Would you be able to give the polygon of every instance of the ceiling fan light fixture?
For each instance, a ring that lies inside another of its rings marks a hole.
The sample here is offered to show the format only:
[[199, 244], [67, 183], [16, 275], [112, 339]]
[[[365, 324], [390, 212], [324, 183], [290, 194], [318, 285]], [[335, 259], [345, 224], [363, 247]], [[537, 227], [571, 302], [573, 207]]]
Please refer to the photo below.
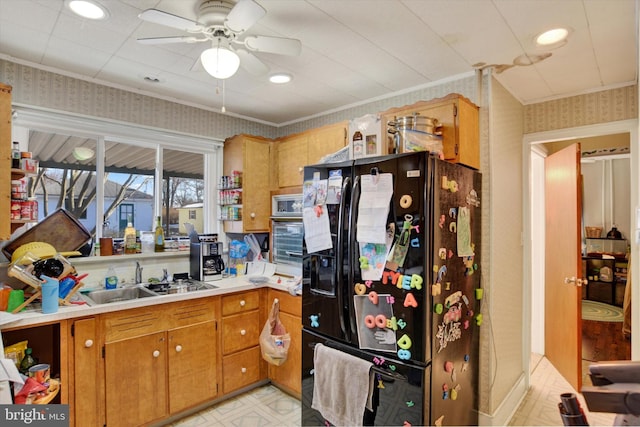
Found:
[[228, 48], [228, 42], [226, 47], [219, 39], [217, 45], [202, 52], [200, 58], [203, 66], [209, 74], [218, 79], [226, 79], [234, 75], [237, 71], [240, 64], [240, 60], [239, 56]]
[[540, 47], [558, 47], [565, 44], [569, 35], [569, 30], [566, 28], [559, 27], [561, 28], [555, 28], [541, 33], [535, 37], [536, 44]]
[[96, 2], [92, 0], [67, 0], [66, 3], [69, 9], [76, 14], [84, 18], [95, 20], [103, 20], [108, 18], [109, 16], [108, 10], [103, 6]]
[[284, 84], [288, 83], [292, 80], [292, 76], [290, 74], [286, 73], [275, 73], [270, 76], [269, 79], [270, 82], [276, 84]]

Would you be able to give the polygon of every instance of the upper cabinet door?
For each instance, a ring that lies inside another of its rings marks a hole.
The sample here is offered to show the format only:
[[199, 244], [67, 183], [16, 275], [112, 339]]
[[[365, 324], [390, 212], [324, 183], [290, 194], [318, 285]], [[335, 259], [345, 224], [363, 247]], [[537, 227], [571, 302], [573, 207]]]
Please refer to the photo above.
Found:
[[308, 135], [307, 132], [280, 140], [276, 143], [278, 164], [278, 188], [302, 186], [303, 177], [302, 173], [303, 169], [307, 164], [308, 148]]

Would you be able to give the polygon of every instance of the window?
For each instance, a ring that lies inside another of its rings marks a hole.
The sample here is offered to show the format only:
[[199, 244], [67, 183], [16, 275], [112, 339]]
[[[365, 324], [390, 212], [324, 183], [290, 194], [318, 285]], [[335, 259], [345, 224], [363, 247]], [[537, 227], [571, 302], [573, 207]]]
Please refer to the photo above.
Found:
[[74, 116], [63, 113], [36, 110], [25, 107], [15, 107], [17, 114], [12, 127], [14, 137], [27, 142], [28, 149], [41, 164], [37, 175], [29, 177], [28, 195], [38, 197], [40, 220], [62, 207], [71, 213], [96, 237], [106, 236], [121, 237], [130, 215], [135, 228], [141, 231], [154, 230], [156, 216], [161, 216], [167, 236], [186, 235], [181, 225], [180, 210], [186, 214], [185, 222], [194, 222], [198, 232], [215, 233], [220, 231], [215, 212], [206, 217], [198, 213], [206, 205], [215, 207], [215, 189], [207, 183], [215, 185], [221, 164], [222, 142], [200, 137]]

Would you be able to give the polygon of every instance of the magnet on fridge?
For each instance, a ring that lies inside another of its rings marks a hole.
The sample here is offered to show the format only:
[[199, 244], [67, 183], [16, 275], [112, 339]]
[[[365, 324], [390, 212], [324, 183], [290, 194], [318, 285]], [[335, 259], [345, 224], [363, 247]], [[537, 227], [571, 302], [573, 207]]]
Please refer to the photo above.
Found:
[[411, 239], [410, 243], [411, 247], [418, 248], [420, 247], [419, 239], [416, 237], [412, 239]]
[[416, 404], [412, 401], [407, 401], [406, 403], [407, 407], [412, 407]]
[[372, 291], [367, 294], [367, 295], [372, 304], [377, 305], [378, 305], [379, 299], [377, 292], [373, 291]]
[[445, 224], [446, 218], [444, 214], [440, 216], [439, 223], [439, 227], [442, 228], [443, 228], [444, 224]]
[[410, 338], [407, 334], [404, 334], [397, 342], [398, 346], [402, 349], [407, 350], [412, 347], [412, 342]]
[[405, 298], [403, 305], [405, 307], [411, 307], [415, 308], [419, 305], [418, 304], [415, 298], [412, 293], [408, 293]]
[[431, 286], [431, 292], [432, 296], [437, 296], [441, 294], [441, 283], [436, 283]]
[[450, 373], [453, 371], [454, 367], [453, 362], [449, 361], [446, 361], [444, 365], [445, 372]]
[[478, 313], [475, 317], [476, 324], [477, 326], [481, 326], [483, 322], [483, 317], [482, 313]]
[[452, 207], [452, 208], [449, 209], [449, 216], [454, 219], [456, 219], [457, 215], [457, 208]]
[[398, 319], [397, 321], [397, 325], [402, 329], [404, 329], [406, 326], [406, 322], [402, 319]]
[[457, 400], [457, 398], [458, 394], [456, 389], [455, 388], [451, 390], [451, 400]]
[[449, 225], [449, 231], [453, 233], [456, 233], [457, 231], [457, 224], [455, 222], [451, 222]]
[[398, 358], [402, 360], [410, 360], [411, 358], [411, 352], [408, 350], [404, 349], [400, 349], [397, 353], [398, 354]]
[[434, 421], [434, 426], [438, 427], [442, 427], [444, 418], [444, 414]]
[[439, 258], [443, 260], [446, 260], [447, 252], [446, 248], [439, 248], [438, 253]]
[[354, 290], [357, 295], [364, 295], [366, 292], [366, 287], [365, 285], [361, 283], [357, 283], [354, 287]]
[[435, 312], [438, 314], [442, 314], [444, 306], [440, 303], [437, 303], [434, 308]]
[[367, 257], [363, 256], [362, 255], [359, 259], [360, 267], [361, 270], [364, 270], [369, 269], [369, 261]]
[[382, 380], [380, 379], [378, 379], [378, 383], [377, 388], [382, 389], [386, 388], [385, 387]]
[[319, 328], [319, 315], [311, 315], [309, 316], [311, 323], [311, 327], [317, 328], [318, 326]]

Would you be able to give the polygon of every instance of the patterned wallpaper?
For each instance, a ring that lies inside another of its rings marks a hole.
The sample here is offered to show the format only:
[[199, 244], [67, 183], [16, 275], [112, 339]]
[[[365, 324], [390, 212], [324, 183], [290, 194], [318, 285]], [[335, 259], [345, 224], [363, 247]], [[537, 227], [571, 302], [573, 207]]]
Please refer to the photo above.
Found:
[[276, 127], [270, 126], [156, 98], [81, 80], [3, 60], [0, 60], [0, 81], [13, 86], [12, 101], [20, 104], [131, 123], [179, 132], [204, 136], [222, 140], [235, 134], [246, 133], [275, 138]]
[[476, 78], [473, 76], [418, 89], [414, 91], [345, 109], [307, 120], [279, 128], [278, 132], [278, 136], [284, 136], [301, 132], [305, 130], [320, 127], [325, 125], [353, 119], [369, 114], [373, 114], [385, 111], [391, 108], [409, 105], [422, 100], [429, 100], [442, 97], [452, 93], [457, 93], [462, 95], [477, 104], [476, 85]]
[[583, 95], [580, 95], [524, 106], [524, 134], [567, 128], [638, 118], [638, 89], [636, 85], [607, 90]]

